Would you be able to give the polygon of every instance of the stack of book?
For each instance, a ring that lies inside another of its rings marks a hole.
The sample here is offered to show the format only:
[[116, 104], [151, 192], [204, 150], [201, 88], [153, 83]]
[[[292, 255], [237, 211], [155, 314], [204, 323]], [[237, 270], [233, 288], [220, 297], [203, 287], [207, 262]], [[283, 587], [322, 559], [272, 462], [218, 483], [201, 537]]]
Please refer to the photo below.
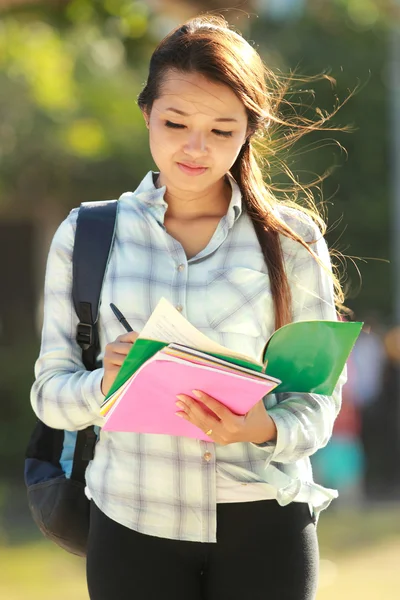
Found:
[[362, 327], [362, 323], [334, 321], [302, 321], [289, 324], [275, 331], [266, 344], [259, 361], [231, 350], [213, 341], [198, 330], [166, 300], [162, 298], [123, 363], [115, 381], [101, 407], [101, 413], [104, 418], [103, 430], [174, 435], [209, 440], [205, 433], [191, 423], [176, 416], [176, 395], [181, 394], [192, 395], [192, 390], [198, 389], [213, 397], [237, 414], [244, 415], [267, 394], [274, 392], [304, 392], [331, 395]]

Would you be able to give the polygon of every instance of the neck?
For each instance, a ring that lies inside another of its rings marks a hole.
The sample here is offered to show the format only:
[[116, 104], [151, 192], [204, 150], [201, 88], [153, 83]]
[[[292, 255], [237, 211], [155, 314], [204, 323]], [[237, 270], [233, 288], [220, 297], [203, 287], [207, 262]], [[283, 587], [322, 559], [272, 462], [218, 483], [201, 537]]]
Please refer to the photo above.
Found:
[[203, 217], [208, 217], [212, 216], [221, 217], [226, 214], [231, 199], [232, 191], [229, 181], [223, 178], [212, 186], [200, 191], [191, 191], [183, 190], [169, 183], [161, 173], [155, 183], [156, 187], [166, 186], [166, 190], [164, 198], [168, 205], [167, 213], [166, 217], [183, 220], [190, 220]]

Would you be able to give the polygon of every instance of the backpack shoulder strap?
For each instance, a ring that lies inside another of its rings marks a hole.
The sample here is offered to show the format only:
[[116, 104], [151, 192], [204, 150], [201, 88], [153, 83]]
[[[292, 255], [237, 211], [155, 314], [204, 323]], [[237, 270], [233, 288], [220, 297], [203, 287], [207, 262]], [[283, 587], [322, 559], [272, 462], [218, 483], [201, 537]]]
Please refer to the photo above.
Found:
[[89, 202], [81, 204], [78, 215], [73, 254], [73, 279], [72, 294], [75, 310], [79, 319], [76, 338], [77, 342], [82, 349], [82, 357], [85, 367], [89, 370], [94, 370], [96, 366], [96, 357], [99, 345], [97, 326], [102, 286], [114, 238], [118, 200], [104, 202]]
[[[72, 296], [76, 313], [79, 319], [76, 335], [76, 340], [82, 350], [82, 360], [87, 370], [96, 370], [96, 358], [99, 348], [99, 340], [97, 326], [102, 286], [114, 239], [118, 200], [111, 201], [82, 203], [79, 210], [76, 229], [73, 253], [73, 273]], [[87, 462], [93, 458], [96, 439], [95, 428], [91, 426], [77, 432], [71, 479], [84, 482]]]

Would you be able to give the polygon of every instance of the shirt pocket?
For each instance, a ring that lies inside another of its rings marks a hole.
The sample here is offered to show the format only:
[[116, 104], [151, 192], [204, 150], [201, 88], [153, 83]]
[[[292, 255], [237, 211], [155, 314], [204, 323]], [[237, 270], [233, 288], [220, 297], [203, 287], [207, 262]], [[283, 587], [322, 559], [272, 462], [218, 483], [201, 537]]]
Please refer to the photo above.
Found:
[[209, 271], [206, 286], [206, 311], [209, 327], [219, 332], [238, 334], [256, 337], [261, 335], [265, 336], [267, 331], [272, 330], [273, 316], [273, 310], [269, 279], [268, 275], [252, 269], [243, 267], [227, 269], [217, 269]]

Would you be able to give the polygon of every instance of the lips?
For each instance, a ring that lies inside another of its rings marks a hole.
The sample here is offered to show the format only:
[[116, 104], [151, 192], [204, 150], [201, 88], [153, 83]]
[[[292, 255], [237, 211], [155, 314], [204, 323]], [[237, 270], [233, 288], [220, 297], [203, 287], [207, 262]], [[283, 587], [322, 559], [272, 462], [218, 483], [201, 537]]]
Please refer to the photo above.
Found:
[[180, 170], [188, 176], [191, 177], [195, 177], [200, 176], [207, 172], [208, 168], [209, 167], [203, 167], [199, 165], [191, 166], [194, 164], [182, 163], [178, 162], [177, 165]]
[[194, 169], [197, 169], [208, 168], [202, 165], [193, 164], [191, 163], [181, 162], [177, 164], [180, 164], [186, 167]]

